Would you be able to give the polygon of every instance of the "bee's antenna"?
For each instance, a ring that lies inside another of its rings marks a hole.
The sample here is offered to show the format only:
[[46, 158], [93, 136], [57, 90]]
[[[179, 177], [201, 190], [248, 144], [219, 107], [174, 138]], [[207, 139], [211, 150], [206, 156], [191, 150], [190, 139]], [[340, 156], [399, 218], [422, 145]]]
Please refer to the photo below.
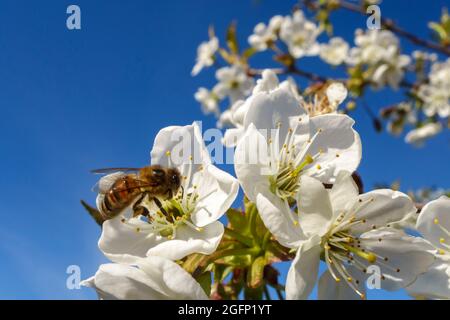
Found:
[[181, 186], [180, 187], [182, 191], [182, 199], [184, 196], [184, 188], [185, 187]]

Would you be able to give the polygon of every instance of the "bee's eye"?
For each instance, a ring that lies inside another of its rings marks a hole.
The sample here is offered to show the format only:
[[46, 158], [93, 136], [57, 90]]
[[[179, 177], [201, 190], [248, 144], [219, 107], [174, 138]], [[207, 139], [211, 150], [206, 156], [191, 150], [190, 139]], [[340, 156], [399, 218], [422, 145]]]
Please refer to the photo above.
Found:
[[177, 175], [172, 175], [171, 179], [173, 183], [178, 185], [180, 182], [179, 176]]
[[157, 177], [164, 177], [165, 174], [163, 170], [159, 169], [153, 169], [153, 175]]

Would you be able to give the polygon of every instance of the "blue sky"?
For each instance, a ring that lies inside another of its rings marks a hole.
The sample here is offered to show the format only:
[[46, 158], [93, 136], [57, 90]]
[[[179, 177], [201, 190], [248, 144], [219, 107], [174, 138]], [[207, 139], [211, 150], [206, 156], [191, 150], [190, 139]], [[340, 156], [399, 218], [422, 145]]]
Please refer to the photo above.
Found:
[[[0, 189], [0, 299], [63, 299], [96, 298], [90, 289], [66, 290], [66, 267], [75, 264], [80, 266], [83, 278], [90, 276], [105, 259], [96, 247], [100, 231], [79, 205], [80, 198], [94, 203], [95, 195], [90, 189], [97, 178], [88, 172], [93, 168], [113, 166], [142, 166], [148, 163], [153, 138], [160, 128], [170, 125], [184, 125], [202, 119], [204, 128], [214, 127], [215, 120], [202, 114], [192, 95], [199, 86], [213, 87], [213, 70], [207, 70], [194, 79], [190, 75], [198, 43], [206, 39], [208, 25], [213, 24], [221, 36], [231, 20], [237, 20], [241, 42], [245, 41], [256, 23], [267, 20], [275, 14], [288, 14], [295, 1], [262, 0], [258, 1], [150, 1], [88, 0], [66, 1], [58, 0], [36, 1], [2, 0], [0, 6], [0, 163], [2, 170]], [[363, 157], [360, 172], [368, 189], [376, 182], [390, 182], [399, 178], [406, 189], [430, 185], [449, 187], [450, 138], [448, 131], [429, 142], [425, 148], [417, 149], [405, 144], [402, 139], [374, 132], [363, 110], [353, 113], [363, 142]], [[438, 19], [443, 1], [386, 1], [381, 6], [382, 14], [394, 18], [404, 27], [423, 36], [427, 36], [426, 20]], [[354, 28], [365, 26], [365, 19], [353, 14], [340, 14], [336, 16], [336, 33], [351, 41]], [[82, 14], [82, 30], [70, 31], [66, 28], [66, 7], [71, 4], [80, 5]], [[367, 102], [373, 109], [401, 100], [400, 93], [368, 94]], [[298, 64], [302, 69], [325, 74], [329, 68], [315, 59], [304, 59]], [[369, 293], [373, 298], [405, 298], [403, 293], [387, 293], [378, 291]], [[271, 66], [270, 57], [253, 60], [256, 67]], [[413, 48], [404, 41], [408, 53]], [[304, 87], [305, 81], [298, 79]]]

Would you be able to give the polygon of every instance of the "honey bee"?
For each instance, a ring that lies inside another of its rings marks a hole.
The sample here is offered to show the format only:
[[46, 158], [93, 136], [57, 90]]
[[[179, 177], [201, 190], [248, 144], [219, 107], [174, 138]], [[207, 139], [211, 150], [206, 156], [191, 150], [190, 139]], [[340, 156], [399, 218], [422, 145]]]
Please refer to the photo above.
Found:
[[133, 207], [134, 215], [144, 214], [148, 213], [144, 207], [139, 206], [142, 201], [147, 196], [159, 206], [161, 206], [160, 200], [171, 199], [178, 191], [181, 186], [181, 175], [178, 169], [174, 168], [169, 168], [158, 165], [153, 165], [140, 168], [112, 168], [92, 170], [92, 172], [101, 174], [112, 173], [102, 178], [99, 182], [97, 187], [99, 195], [97, 199], [97, 206], [103, 219], [107, 220], [115, 217], [122, 211], [133, 203]]

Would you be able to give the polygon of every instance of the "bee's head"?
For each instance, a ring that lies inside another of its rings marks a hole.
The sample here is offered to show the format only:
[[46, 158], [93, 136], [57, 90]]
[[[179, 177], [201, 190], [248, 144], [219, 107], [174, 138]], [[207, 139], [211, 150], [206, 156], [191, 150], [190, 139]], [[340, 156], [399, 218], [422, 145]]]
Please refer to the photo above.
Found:
[[176, 168], [168, 168], [167, 171], [167, 177], [170, 188], [174, 196], [177, 192], [181, 185], [181, 175], [178, 169]]

